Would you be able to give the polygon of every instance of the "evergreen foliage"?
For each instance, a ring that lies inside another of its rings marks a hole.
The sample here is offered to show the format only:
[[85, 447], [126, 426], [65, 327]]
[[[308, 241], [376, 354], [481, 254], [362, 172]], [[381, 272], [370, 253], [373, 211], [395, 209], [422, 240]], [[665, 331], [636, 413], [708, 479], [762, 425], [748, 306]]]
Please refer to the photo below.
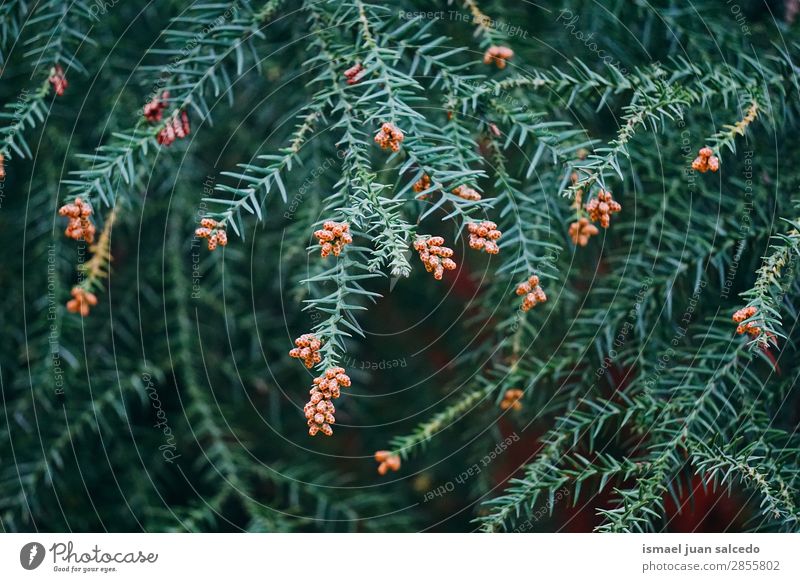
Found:
[[[4, 531], [313, 531], [518, 530], [675, 531], [677, 515], [699, 511], [696, 528], [800, 532], [798, 261], [800, 257], [798, 28], [787, 0], [559, 2], [557, 6], [495, 0], [395, 0], [164, 0], [144, 8], [130, 2], [7, 0], [0, 8], [0, 236], [8, 249], [0, 266], [5, 289], [0, 315], [0, 528]], [[333, 437], [309, 437], [303, 410], [313, 378], [338, 366], [353, 380], [337, 401]], [[66, 238], [59, 208], [78, 199], [91, 204], [98, 234], [93, 241]], [[435, 281], [414, 243], [441, 236], [458, 267]], [[325, 258], [314, 234], [326, 221], [347, 222], [354, 241]], [[478, 221], [493, 221], [502, 234], [497, 255], [470, 248], [468, 228]], [[295, 338], [308, 332], [322, 340], [319, 362], [310, 370], [288, 355]], [[586, 206], [607, 190], [622, 207], [605, 228]], [[547, 299], [528, 309], [516, 289], [535, 275]], [[75, 288], [98, 298], [85, 318], [64, 306]], [[397, 150], [383, 149], [374, 138], [386, 122], [404, 134]], [[403, 463], [397, 472], [376, 475], [375, 450]], [[703, 146], [719, 159], [718, 172], [692, 169]], [[583, 247], [569, 232], [582, 218], [598, 230]], [[226, 237], [213, 251], [198, 228], [207, 220]], [[497, 46], [514, 50], [511, 58], [498, 58]], [[68, 83], [62, 96], [56, 89], [62, 72]]]

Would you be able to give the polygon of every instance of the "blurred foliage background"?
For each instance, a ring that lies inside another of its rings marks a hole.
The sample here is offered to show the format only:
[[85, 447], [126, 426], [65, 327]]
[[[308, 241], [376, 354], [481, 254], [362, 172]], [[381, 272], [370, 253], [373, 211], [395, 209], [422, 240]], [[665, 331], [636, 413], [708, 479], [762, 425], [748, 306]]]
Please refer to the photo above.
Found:
[[[651, 530], [686, 531], [797, 530], [797, 287], [793, 262], [798, 253], [797, 4], [791, 1], [647, 1], [477, 2], [245, 1], [211, 3], [165, 0], [152, 3], [6, 0], [0, 6], [0, 103], [5, 174], [0, 181], [3, 298], [0, 309], [0, 524], [4, 531], [294, 531]], [[311, 232], [330, 216], [360, 219], [352, 267], [378, 259], [382, 276], [357, 281], [379, 297], [356, 296], [355, 318], [365, 337], [343, 337], [337, 358], [354, 382], [338, 402], [334, 437], [309, 438], [302, 409], [313, 374], [287, 355], [294, 339], [329, 318], [318, 300], [346, 284], [320, 256]], [[92, 201], [99, 232], [115, 207], [108, 276], [91, 281], [100, 302], [85, 319], [63, 307], [93, 250], [64, 236], [58, 208], [78, 194]], [[573, 171], [611, 189], [624, 210], [585, 247], [576, 247], [566, 233], [575, 215], [568, 193]], [[459, 269], [435, 282], [408, 248], [409, 278], [391, 275], [390, 250], [403, 254], [412, 233], [441, 234], [455, 250]], [[187, 110], [193, 132], [169, 148], [158, 146], [141, 108], [164, 88], [170, 90], [169, 112]], [[292, 164], [252, 196], [258, 203], [239, 204], [249, 183], [223, 172], [251, 174], [285, 151], [310, 113], [315, 122]], [[451, 196], [418, 201], [411, 188], [427, 167], [479, 187], [484, 199], [471, 207]], [[486, 216], [505, 232], [498, 258], [469, 250], [463, 223]], [[192, 235], [201, 217], [231, 210], [230, 244], [211, 253]], [[513, 288], [536, 268], [549, 302], [523, 315]], [[391, 157], [372, 143], [372, 135], [391, 113], [408, 138], [403, 151]], [[735, 335], [734, 310], [757, 301], [766, 332], [755, 341]], [[691, 172], [691, 159], [711, 139], [723, 163], [718, 175]], [[404, 457], [401, 471], [379, 477], [372, 454], [387, 447]], [[498, 43], [514, 50], [505, 70], [483, 63], [484, 50]], [[368, 209], [359, 200], [359, 180], [387, 185]], [[742, 136], [730, 131], [754, 100], [761, 114]], [[507, 389], [524, 389], [521, 411], [498, 407]], [[362, 81], [347, 87], [341, 75], [358, 61], [368, 68]], [[48, 80], [61, 66], [70, 85], [57, 97]], [[771, 252], [787, 259], [759, 272]], [[487, 27], [475, 22], [475, 10], [493, 19]], [[628, 123], [636, 134], [615, 143]], [[370, 215], [383, 206], [396, 216]]]

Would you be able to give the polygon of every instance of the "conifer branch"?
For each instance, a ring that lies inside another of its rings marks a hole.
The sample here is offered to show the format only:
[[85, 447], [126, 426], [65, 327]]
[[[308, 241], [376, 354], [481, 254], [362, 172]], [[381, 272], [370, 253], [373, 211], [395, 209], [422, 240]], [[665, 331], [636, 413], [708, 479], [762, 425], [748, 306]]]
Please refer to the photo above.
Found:
[[142, 117], [131, 130], [114, 133], [112, 143], [98, 147], [94, 154], [78, 156], [91, 167], [72, 172], [76, 179], [62, 181], [68, 186], [70, 200], [79, 197], [91, 201], [98, 197], [108, 206], [115, 206], [118, 193], [114, 178], [120, 177], [125, 185], [132, 186], [133, 167], [144, 163], [149, 153], [158, 147], [156, 138], [178, 113], [190, 107], [204, 120], [210, 117], [210, 109], [205, 100], [204, 93], [210, 84], [217, 95], [230, 90], [233, 83], [224, 68], [232, 54], [236, 60], [236, 72], [241, 75], [244, 69], [244, 55], [242, 45], [262, 36], [263, 16], [249, 9], [241, 16], [235, 16], [239, 10], [239, 2], [235, 0], [221, 4], [199, 5], [191, 9], [196, 11], [192, 18], [174, 20], [176, 24], [188, 24], [188, 30], [169, 30], [166, 41], [178, 45], [182, 48], [160, 50], [156, 54], [173, 57], [168, 65], [152, 69], [144, 67], [146, 71], [155, 70], [158, 74], [175, 80], [164, 83], [157, 79], [155, 97], [161, 98], [160, 91], [169, 91], [168, 103], [173, 104], [173, 110], [164, 115], [164, 121], [146, 128]]
[[523, 476], [510, 480], [508, 487], [501, 496], [484, 503], [490, 513], [476, 519], [486, 533], [511, 529], [518, 521], [530, 515], [536, 508], [537, 501], [544, 496], [552, 497], [559, 488], [566, 485], [575, 487], [574, 499], [578, 499], [582, 482], [591, 477], [600, 477], [595, 491], [603, 491], [607, 485], [627, 479], [644, 471], [645, 465], [641, 460], [632, 461], [626, 458], [615, 460], [600, 452], [598, 458], [603, 466], [598, 467], [578, 453], [577, 448], [588, 439], [588, 453], [595, 452], [595, 439], [603, 432], [612, 429], [616, 434], [623, 425], [640, 414], [643, 419], [647, 409], [640, 400], [627, 399], [623, 405], [602, 399], [584, 399], [575, 410], [558, 418], [553, 428], [542, 438], [543, 446], [536, 454], [535, 460], [525, 466]]
[[476, 32], [482, 39], [482, 45], [486, 46], [499, 44], [506, 38], [499, 31], [492, 26], [492, 19], [483, 12], [478, 4], [477, 0], [463, 0], [463, 4], [470, 13], [472, 17], [472, 22], [476, 28]]
[[[0, 156], [8, 162], [12, 153], [21, 159], [32, 158], [32, 153], [24, 135], [24, 130], [36, 128], [37, 123], [44, 123], [49, 113], [46, 101], [52, 90], [51, 78], [57, 67], [84, 74], [86, 70], [77, 57], [78, 50], [85, 44], [96, 44], [83, 30], [89, 28], [88, 22], [91, 18], [88, 6], [84, 1], [63, 2], [59, 0], [46, 0], [32, 5], [30, 14], [21, 30], [15, 15], [18, 10], [20, 16], [28, 10], [27, 2], [4, 3], [0, 10], [0, 41], [12, 30], [21, 35], [32, 29], [34, 34], [25, 40], [25, 56], [31, 63], [31, 78], [39, 80], [30, 88], [24, 89], [14, 102], [7, 103], [0, 115], [0, 120], [8, 120], [9, 124], [0, 129]], [[0, 65], [3, 65], [2, 46], [0, 42]], [[8, 21], [2, 17], [5, 11], [8, 15]]]
[[736, 455], [731, 454], [721, 447], [709, 445], [701, 441], [694, 441], [691, 446], [692, 454], [692, 462], [698, 474], [702, 474], [706, 483], [732, 484], [737, 480], [756, 492], [761, 498], [761, 510], [767, 519], [779, 521], [787, 531], [794, 531], [800, 521], [800, 516], [793, 493], [781, 477], [775, 473], [766, 463], [767, 459], [757, 450], [764, 443], [754, 442]]
[[589, 192], [594, 184], [598, 184], [603, 189], [608, 189], [606, 174], [613, 170], [620, 180], [625, 180], [620, 164], [620, 156], [629, 157], [628, 145], [640, 125], [652, 124], [653, 128], [665, 122], [665, 118], [674, 119], [683, 116], [682, 108], [690, 104], [690, 95], [675, 84], [657, 83], [655, 94], [637, 91], [621, 119], [624, 122], [618, 130], [616, 138], [605, 148], [598, 148], [583, 161], [579, 161], [574, 164], [574, 169], [578, 174], [578, 179], [566, 190], [565, 195], [574, 198], [578, 191]]
[[765, 347], [776, 342], [776, 337], [785, 337], [782, 326], [782, 304], [797, 276], [797, 262], [800, 258], [800, 220], [787, 221], [792, 227], [788, 232], [774, 236], [773, 241], [769, 248], [771, 252], [763, 258], [762, 264], [756, 272], [756, 280], [752, 288], [740, 295], [747, 300], [747, 307], [754, 307], [757, 313], [743, 323], [752, 322], [760, 328], [761, 332], [751, 343], [754, 347]]
[[[702, 0], [703, 20], [688, 12], [622, 2], [612, 11], [586, 1], [567, 4], [585, 27], [603, 31], [594, 50], [571, 25], [553, 26], [520, 7], [494, 0], [449, 1], [451, 20], [424, 15], [418, 2], [238, 0], [147, 8], [131, 23], [129, 7], [55, 1], [7, 0], [0, 9], [0, 61], [6, 105], [0, 115], [0, 205], [11, 217], [0, 234], [11, 252], [0, 266], [4, 281], [25, 273], [25, 286], [7, 285], [0, 350], [0, 459], [0, 527], [10, 530], [49, 529], [319, 531], [422, 530], [476, 499], [476, 521], [484, 531], [560, 528], [570, 518], [562, 491], [582, 516], [601, 515], [600, 531], [659, 531], [684, 526], [672, 517], [694, 502], [698, 482], [714, 496], [745, 500], [725, 516], [731, 528], [781, 532], [799, 529], [800, 440], [795, 433], [798, 372], [795, 327], [800, 220], [774, 232], [774, 216], [797, 217], [788, 195], [796, 181], [798, 106], [796, 29], [781, 25], [782, 46], [769, 44], [769, 19], [748, 15], [753, 35], [747, 38]], [[75, 247], [54, 241], [53, 196], [60, 184], [83, 203], [66, 209], [69, 237], [89, 241], [100, 227], [66, 310], [85, 314], [78, 296], [110, 286], [114, 319], [65, 317], [60, 298], [75, 280]], [[413, 503], [431, 476], [460, 474], [464, 458], [487, 453], [509, 428], [527, 441], [534, 426], [545, 432], [539, 443], [526, 442], [444, 503]], [[369, 398], [348, 400], [347, 432], [323, 443], [297, 439], [334, 430], [316, 419], [351, 377], [353, 386], [374, 386]], [[95, 87], [123, 87], [127, 65], [142, 88], [138, 99], [128, 91], [90, 91], [91, 112], [70, 110], [82, 88], [70, 76], [97, 68]], [[258, 227], [248, 249], [237, 243], [211, 258], [186, 236], [194, 222], [212, 247], [250, 229], [251, 214]], [[377, 480], [427, 448], [442, 458], [412, 479]], [[201, 123], [203, 147], [156, 159], [159, 146], [184, 136]], [[321, 367], [322, 377], [301, 422], [296, 398], [308, 389], [301, 364]], [[47, 122], [52, 104], [66, 123], [47, 124], [44, 143], [48, 163], [19, 163], [38, 156], [30, 137]], [[704, 159], [724, 153], [725, 171], [709, 176], [687, 167], [701, 145]], [[91, 113], [120, 109], [125, 112], [99, 144]], [[737, 294], [752, 314], [740, 323], [754, 341], [735, 336], [731, 316]], [[427, 279], [413, 250], [425, 263], [461, 267], [438, 284]], [[599, 211], [598, 189], [612, 188], [623, 206], [613, 214]], [[136, 229], [115, 229], [112, 282], [111, 234], [126, 208], [138, 215]], [[184, 453], [175, 467], [158, 458], [166, 438]], [[416, 277], [382, 299], [380, 277]], [[505, 38], [506, 24], [519, 20], [537, 39]], [[59, 175], [72, 149], [88, 152], [65, 181]], [[413, 428], [394, 438], [385, 428], [422, 411]], [[382, 342], [371, 339], [413, 319], [415, 329]], [[214, 187], [204, 178], [216, 153], [225, 170]], [[119, 512], [119, 493], [106, 487], [112, 470], [132, 508]], [[576, 216], [598, 223], [591, 240], [572, 227]], [[364, 458], [373, 446], [389, 441], [376, 467]], [[650, 62], [629, 44], [633, 38], [663, 61]], [[392, 349], [408, 339], [407, 360], [392, 360]], [[152, 430], [153, 416], [170, 420], [170, 431]], [[218, 102], [228, 101], [230, 116], [211, 115]], [[446, 241], [423, 257], [434, 234]], [[155, 50], [142, 49], [146, 35], [158, 38]], [[96, 68], [113, 47], [113, 66]], [[276, 89], [261, 101], [259, 82]], [[432, 389], [406, 391], [406, 380]], [[286, 353], [296, 329], [301, 345]], [[101, 34], [92, 26], [104, 8]], [[347, 356], [357, 343], [361, 362]], [[164, 30], [143, 30], [161, 19]]]
[[473, 390], [462, 396], [457, 396], [457, 402], [434, 414], [430, 419], [419, 424], [413, 432], [407, 435], [395, 437], [391, 442], [392, 453], [399, 455], [404, 459], [409, 458], [414, 451], [425, 446], [431, 439], [451, 426], [478, 406], [485, 402], [488, 396], [493, 390], [493, 386], [488, 385], [481, 388]]
[[[255, 215], [259, 220], [263, 218], [261, 209], [271, 189], [276, 187], [284, 203], [288, 203], [287, 192], [282, 175], [292, 171], [295, 163], [301, 164], [301, 148], [323, 118], [324, 101], [318, 100], [308, 106], [298, 117], [299, 122], [288, 145], [277, 154], [257, 156], [256, 160], [264, 160], [260, 162], [239, 164], [240, 172], [224, 172], [220, 174], [239, 181], [235, 186], [221, 184], [215, 185], [215, 190], [231, 195], [230, 199], [214, 198], [203, 198], [204, 202], [213, 205], [207, 216], [218, 221], [223, 228], [228, 224], [241, 236], [243, 232], [241, 220], [242, 211]], [[257, 195], [263, 191], [262, 199]]]
[[13, 41], [17, 41], [20, 36], [22, 24], [32, 5], [25, 0], [6, 0], [0, 7], [0, 67], [4, 66], [7, 60], [7, 51], [9, 46]]
[[747, 129], [757, 118], [761, 109], [759, 102], [755, 97], [752, 97], [745, 113], [741, 120], [732, 125], [725, 125], [722, 130], [713, 135], [708, 141], [713, 150], [720, 153], [723, 147], [727, 147], [730, 151], [735, 153], [735, 141], [737, 136], [744, 136]]
[[111, 236], [118, 209], [114, 208], [106, 216], [103, 228], [96, 242], [90, 245], [89, 250], [93, 255], [86, 263], [79, 265], [79, 273], [83, 276], [79, 286], [87, 291], [95, 291], [102, 288], [102, 281], [108, 277], [110, 272], [110, 265], [112, 260], [111, 251]]
[[0, 154], [6, 161], [10, 160], [12, 153], [20, 159], [31, 159], [33, 155], [24, 136], [24, 130], [36, 128], [37, 123], [43, 123], [49, 113], [45, 104], [45, 99], [50, 92], [50, 84], [48, 80], [44, 80], [33, 93], [23, 90], [17, 101], [5, 104], [5, 111], [0, 111], [0, 120], [8, 120], [8, 125], [4, 125], [0, 130]]

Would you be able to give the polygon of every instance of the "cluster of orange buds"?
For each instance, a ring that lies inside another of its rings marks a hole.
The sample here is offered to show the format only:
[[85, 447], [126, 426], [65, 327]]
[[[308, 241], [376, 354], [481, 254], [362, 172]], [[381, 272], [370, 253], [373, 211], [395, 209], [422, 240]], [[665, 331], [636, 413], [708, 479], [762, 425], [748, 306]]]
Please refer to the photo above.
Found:
[[190, 134], [190, 126], [188, 114], [185, 110], [179, 113], [176, 111], [159, 132], [157, 136], [157, 142], [162, 145], [169, 146], [178, 139], [182, 139], [186, 137]]
[[452, 249], [444, 246], [444, 238], [437, 236], [433, 236], [428, 238], [418, 237], [413, 244], [414, 248], [418, 251], [420, 258], [425, 266], [427, 272], [433, 272], [435, 280], [441, 280], [445, 270], [455, 270], [457, 265], [452, 259], [453, 253]]
[[736, 330], [737, 334], [742, 335], [746, 333], [752, 337], [756, 337], [760, 335], [762, 330], [753, 322], [742, 323], [747, 319], [752, 317], [757, 313], [757, 308], [753, 306], [747, 306], [735, 312], [732, 318], [734, 322], [739, 324]]
[[717, 172], [719, 168], [719, 160], [717, 156], [713, 155], [713, 150], [707, 146], [700, 149], [697, 156], [692, 163], [692, 168], [697, 171], [704, 173], [708, 171]]
[[337, 257], [339, 256], [346, 245], [352, 243], [353, 239], [349, 229], [349, 223], [345, 222], [338, 223], [333, 221], [325, 221], [322, 229], [315, 231], [314, 235], [318, 240], [321, 246], [321, 255], [323, 258], [328, 256], [332, 253]]
[[412, 188], [415, 193], [420, 193], [430, 188], [431, 182], [430, 178], [427, 174], [423, 174], [419, 180], [415, 182]]
[[324, 374], [314, 379], [312, 388], [310, 392], [311, 397], [304, 407], [304, 414], [307, 420], [310, 436], [314, 436], [320, 431], [326, 436], [331, 436], [333, 432], [331, 425], [335, 423], [335, 408], [331, 400], [340, 397], [340, 387], [350, 387], [351, 381], [342, 367], [333, 367], [326, 370]]
[[581, 217], [579, 220], [571, 224], [569, 230], [569, 235], [575, 244], [581, 246], [586, 246], [590, 237], [599, 233], [599, 229], [585, 217]]
[[481, 200], [481, 195], [474, 189], [470, 187], [465, 185], [457, 186], [453, 191], [453, 193], [463, 199], [470, 201], [477, 201]]
[[[304, 413], [307, 419], [307, 423], [309, 427], [309, 435], [314, 436], [320, 431], [326, 436], [332, 436], [333, 432], [331, 425], [335, 423], [335, 407], [331, 401], [323, 398], [319, 392], [314, 392], [310, 401], [304, 407]], [[314, 403], [315, 399], [318, 402]]]
[[539, 303], [543, 303], [547, 301], [547, 298], [544, 292], [540, 286], [540, 280], [538, 276], [532, 274], [528, 280], [519, 284], [516, 289], [516, 294], [519, 296], [525, 296], [522, 304], [522, 311], [528, 311]]
[[496, 223], [489, 221], [484, 221], [480, 222], [474, 222], [468, 223], [467, 227], [470, 234], [469, 241], [469, 245], [472, 249], [479, 250], [483, 249], [487, 254], [498, 254], [500, 249], [497, 243], [502, 233], [497, 228]]
[[314, 334], [303, 334], [294, 341], [296, 347], [289, 351], [290, 357], [303, 360], [304, 365], [309, 369], [321, 361], [321, 357], [320, 350], [322, 343]]
[[502, 46], [490, 46], [486, 51], [483, 58], [484, 64], [490, 64], [494, 63], [499, 69], [504, 69], [507, 63], [506, 62], [514, 56], [513, 50], [508, 47]]
[[154, 96], [152, 100], [144, 106], [143, 111], [144, 116], [148, 122], [153, 123], [160, 122], [162, 119], [164, 109], [168, 107], [169, 91], [163, 91], [161, 97]]
[[592, 199], [585, 207], [589, 214], [589, 218], [594, 222], [599, 221], [603, 228], [608, 228], [610, 224], [610, 219], [611, 215], [620, 212], [622, 208], [620, 204], [614, 200], [611, 193], [605, 190], [600, 190], [596, 198]]
[[346, 70], [344, 73], [345, 78], [348, 85], [352, 85], [357, 83], [362, 77], [364, 73], [364, 69], [361, 63], [357, 63]]
[[67, 88], [68, 84], [63, 70], [60, 65], [56, 65], [51, 68], [50, 75], [48, 80], [57, 95], [62, 96]]
[[67, 310], [71, 313], [79, 313], [83, 317], [88, 316], [91, 307], [97, 305], [98, 301], [96, 296], [92, 293], [78, 286], [72, 287], [71, 294], [72, 298], [66, 304]]
[[59, 215], [69, 217], [69, 221], [65, 233], [66, 236], [75, 240], [82, 240], [90, 244], [94, 242], [96, 229], [90, 218], [93, 211], [91, 205], [87, 202], [83, 202], [79, 196], [73, 203], [68, 203], [62, 206], [59, 210]]
[[211, 218], [203, 218], [201, 221], [201, 226], [195, 230], [195, 237], [208, 239], [208, 248], [211, 252], [216, 249], [218, 245], [222, 246], [226, 246], [228, 241], [227, 234], [222, 224]]
[[375, 461], [379, 463], [377, 471], [381, 475], [385, 475], [390, 470], [395, 472], [399, 470], [401, 465], [401, 459], [398, 455], [386, 450], [382, 450], [380, 451], [376, 451], [374, 455]]
[[521, 410], [523, 406], [520, 401], [524, 393], [522, 389], [510, 389], [506, 391], [500, 404], [500, 408], [503, 410], [513, 409], [514, 410]]
[[400, 150], [400, 144], [404, 139], [404, 135], [402, 131], [393, 124], [388, 122], [382, 124], [381, 129], [375, 134], [374, 141], [383, 149], [391, 149], [394, 153]]
[[4, 163], [5, 159], [3, 154], [0, 154], [0, 180], [5, 179], [6, 175]]

